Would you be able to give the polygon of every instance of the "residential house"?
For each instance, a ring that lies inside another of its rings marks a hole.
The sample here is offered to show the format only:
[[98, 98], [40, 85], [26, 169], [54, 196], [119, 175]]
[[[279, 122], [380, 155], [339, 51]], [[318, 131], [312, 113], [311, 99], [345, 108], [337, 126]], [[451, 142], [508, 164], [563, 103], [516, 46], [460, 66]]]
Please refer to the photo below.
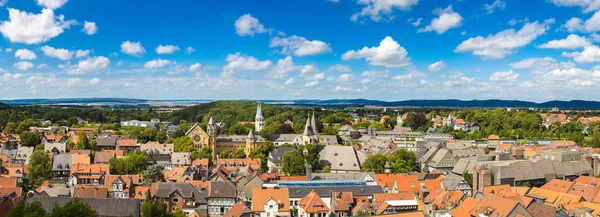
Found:
[[104, 187], [108, 190], [108, 195], [112, 198], [130, 198], [135, 196], [135, 187], [142, 184], [140, 175], [106, 175], [105, 178]]
[[245, 205], [246, 204], [241, 201], [237, 203], [222, 217], [252, 217], [252, 210]]
[[135, 139], [122, 139], [118, 141], [117, 149], [119, 150], [123, 150], [126, 153], [130, 153], [132, 152], [140, 146]]
[[85, 185], [78, 185], [74, 187], [74, 192], [73, 197], [78, 198], [108, 198], [108, 189], [103, 186], [99, 186], [91, 185], [93, 186]]
[[327, 217], [330, 210], [329, 205], [324, 202], [318, 195], [315, 191], [311, 191], [311, 192], [301, 199], [299, 202], [298, 217]]
[[192, 161], [190, 152], [174, 152], [170, 154], [171, 158], [170, 163], [171, 161], [171, 167], [177, 167], [190, 166]]
[[105, 164], [73, 164], [70, 171], [72, 175], [69, 177], [68, 184], [70, 186], [74, 186], [82, 184], [85, 185], [104, 185], [105, 176], [110, 174], [109, 165]]
[[210, 183], [210, 190], [208, 196], [208, 212], [210, 216], [222, 216], [226, 214], [235, 204], [237, 199], [237, 191], [235, 186], [231, 182], [227, 181], [214, 181]]
[[145, 144], [141, 144], [140, 146], [140, 150], [145, 154], [162, 154], [169, 155], [173, 153], [174, 151], [174, 144], [165, 144], [151, 143], [147, 143]]
[[373, 195], [373, 201], [375, 213], [376, 215], [389, 214], [408, 212], [413, 211], [417, 211], [419, 205], [417, 200], [413, 194], [409, 192], [401, 192], [397, 193], [378, 193]]
[[331, 213], [335, 216], [340, 217], [347, 217], [352, 216], [352, 210], [354, 202], [354, 198], [353, 197], [352, 192], [332, 192], [331, 200], [331, 204], [329, 205]]
[[164, 200], [167, 205], [167, 209], [171, 211], [176, 209], [180, 209], [186, 213], [186, 215], [190, 215], [194, 212], [201, 213], [201, 216], [207, 216], [207, 201], [203, 195], [194, 186], [187, 182], [173, 183], [160, 182], [156, 184], [155, 199], [160, 200]]
[[326, 167], [329, 167], [331, 173], [339, 173], [358, 172], [361, 170], [361, 166], [357, 156], [356, 152], [352, 146], [318, 146], [319, 152], [319, 162], [318, 166], [320, 170]]
[[117, 145], [117, 141], [116, 138], [110, 137], [100, 137], [95, 139], [96, 143], [96, 147], [100, 150], [116, 150]]
[[295, 150], [295, 147], [291, 147], [285, 146], [287, 147], [278, 147], [274, 149], [274, 150], [270, 152], [268, 158], [267, 157], [269, 170], [268, 172], [272, 173], [279, 172], [279, 171], [281, 167], [281, 163], [283, 158], [283, 154]]
[[492, 194], [488, 194], [483, 197], [475, 206], [469, 213], [472, 216], [491, 216], [489, 217], [498, 216], [507, 216], [505, 217], [514, 216], [529, 217], [533, 217], [526, 209], [525, 207], [515, 200], [509, 199], [498, 195]]
[[111, 159], [116, 158], [117, 156], [115, 152], [107, 152], [103, 151], [101, 152], [96, 152], [94, 156], [94, 163], [97, 164], [109, 164]]
[[261, 217], [290, 217], [290, 205], [289, 192], [288, 188], [266, 188], [253, 188], [251, 207], [253, 213]]
[[62, 154], [66, 152], [67, 152], [67, 147], [66, 143], [45, 143], [44, 146], [44, 151], [47, 153], [51, 153], [54, 155]]
[[20, 146], [17, 150], [16, 156], [13, 162], [16, 163], [20, 163], [29, 164], [29, 161], [34, 150], [34, 147], [32, 147]]
[[222, 166], [224, 168], [229, 171], [238, 171], [242, 168], [249, 167], [256, 171], [260, 169], [261, 165], [261, 160], [257, 158], [258, 159], [252, 159], [248, 158], [244, 159], [239, 159], [232, 158], [228, 159], [217, 159], [216, 164], [217, 168]]

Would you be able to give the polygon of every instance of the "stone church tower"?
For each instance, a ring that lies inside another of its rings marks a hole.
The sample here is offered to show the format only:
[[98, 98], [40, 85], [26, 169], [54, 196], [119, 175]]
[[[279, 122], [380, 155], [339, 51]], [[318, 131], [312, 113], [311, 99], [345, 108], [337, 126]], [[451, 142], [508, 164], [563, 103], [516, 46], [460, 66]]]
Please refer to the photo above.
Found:
[[482, 191], [484, 187], [493, 185], [492, 182], [492, 176], [491, 171], [486, 164], [479, 164], [475, 166], [472, 177], [473, 179], [473, 193]]
[[258, 104], [257, 110], [255, 118], [255, 131], [258, 132], [262, 131], [264, 127], [264, 117], [262, 112], [262, 108], [261, 104]]
[[212, 150], [212, 159], [216, 159], [216, 139], [218, 135], [218, 129], [219, 129], [217, 125], [214, 121], [212, 116], [211, 116], [207, 125], [207, 133], [209, 138], [208, 140], [208, 144], [209, 146]]

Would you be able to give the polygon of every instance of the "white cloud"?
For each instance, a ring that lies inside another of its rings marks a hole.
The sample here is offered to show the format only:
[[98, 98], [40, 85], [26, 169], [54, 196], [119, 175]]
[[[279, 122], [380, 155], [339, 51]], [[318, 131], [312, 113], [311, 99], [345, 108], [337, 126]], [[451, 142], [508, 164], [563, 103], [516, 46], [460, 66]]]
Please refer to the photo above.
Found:
[[359, 82], [362, 84], [366, 84], [371, 82], [371, 80], [369, 79], [363, 79]]
[[544, 57], [542, 58], [530, 58], [509, 64], [512, 68], [519, 69], [529, 69], [535, 74], [544, 73], [552, 70], [559, 69], [566, 69], [575, 67], [575, 64], [571, 62], [557, 62], [555, 58], [549, 57]]
[[286, 80], [285, 85], [288, 86], [292, 84], [293, 84], [294, 80], [293, 78], [290, 78]]
[[197, 51], [192, 47], [188, 47], [188, 49], [187, 47], [185, 53], [188, 54], [188, 55], [193, 53]]
[[6, 48], [4, 51], [8, 53], [13, 52], [13, 49], [11, 48]]
[[306, 80], [323, 80], [325, 77], [325, 73], [318, 69], [316, 66], [312, 65], [304, 65], [300, 71], [300, 76], [304, 78]]
[[584, 30], [588, 32], [593, 32], [600, 31], [600, 11], [596, 11], [593, 16], [584, 22]]
[[199, 72], [202, 66], [200, 63], [196, 63], [192, 64], [189, 68], [189, 71], [194, 72]]
[[367, 70], [362, 73], [361, 76], [365, 77], [376, 78], [386, 78], [390, 75], [390, 71], [388, 70], [377, 71], [375, 70]]
[[421, 23], [423, 19], [424, 18], [417, 18], [415, 19], [411, 18], [408, 20], [406, 21], [408, 22], [412, 25], [416, 27], [418, 27]]
[[352, 50], [348, 51], [342, 55], [342, 60], [358, 59], [365, 58], [367, 62], [371, 65], [384, 66], [388, 68], [392, 68], [403, 67], [411, 65], [411, 61], [409, 57], [407, 57], [407, 51], [402, 47], [391, 37], [387, 35], [380, 43], [378, 47], [366, 47], [366, 46], [359, 50]]
[[18, 79], [22, 77], [22, 74], [16, 73], [18, 74], [13, 74], [6, 72], [5, 72], [3, 76], [3, 79], [6, 81], [14, 80]]
[[[570, 19], [564, 24], [560, 27], [563, 29], [569, 32], [595, 32], [600, 31], [600, 10], [594, 13], [590, 18], [584, 21], [580, 18], [574, 17]], [[596, 1], [599, 3], [599, 7], [600, 5], [600, 1]]]
[[40, 48], [44, 54], [46, 56], [55, 58], [66, 61], [66, 60], [70, 60], [73, 56], [74, 55], [73, 52], [66, 49], [55, 48], [53, 47], [48, 46], [44, 46]]
[[100, 79], [96, 77], [97, 78], [93, 78], [89, 80], [89, 84], [92, 85], [97, 85], [101, 83], [101, 79]]
[[41, 64], [36, 67], [38, 69], [44, 69], [48, 67], [48, 65], [46, 64]]
[[332, 66], [326, 71], [329, 72], [341, 72], [345, 73], [353, 71], [352, 70], [349, 66], [340, 64], [336, 64]]
[[19, 70], [26, 70], [30, 69], [34, 67], [33, 63], [26, 61], [22, 61], [15, 63], [13, 66]]
[[490, 58], [500, 59], [520, 48], [528, 44], [544, 33], [549, 29], [548, 24], [552, 22], [552, 19], [543, 23], [534, 22], [532, 23], [526, 23], [520, 30], [516, 31], [513, 29], [509, 29], [499, 32], [494, 35], [489, 35], [486, 37], [479, 36], [465, 40], [455, 48], [455, 52], [471, 52], [475, 55]]
[[291, 56], [287, 56], [286, 58], [278, 60], [277, 64], [268, 72], [269, 77], [276, 78], [276, 79], [287, 78], [290, 72], [294, 71], [299, 69], [301, 67], [295, 65]]
[[412, 74], [406, 74], [404, 75], [398, 75], [392, 78], [394, 80], [405, 81], [409, 81], [414, 79], [414, 75]]
[[494, 10], [498, 9], [503, 10], [505, 8], [506, 4], [503, 0], [496, 0], [491, 4], [486, 4], [484, 5], [484, 9], [489, 13], [487, 14], [491, 14], [495, 11]]
[[94, 35], [97, 31], [98, 29], [95, 22], [92, 22], [84, 21], [84, 25], [83, 32], [84, 32], [89, 35]]
[[75, 52], [75, 56], [78, 58], [89, 56], [89, 54], [92, 52], [89, 50], [78, 50]]
[[439, 34], [442, 34], [449, 30], [449, 29], [456, 28], [462, 25], [463, 18], [458, 13], [454, 12], [451, 5], [444, 9], [436, 8], [432, 13], [439, 16], [432, 20], [431, 24], [425, 27], [418, 30], [418, 32], [429, 32], [434, 31]]
[[173, 54], [175, 52], [180, 50], [181, 49], [177, 46], [171, 45], [158, 45], [160, 46], [156, 47], [155, 52], [158, 54]]
[[355, 79], [355, 76], [352, 74], [343, 74], [339, 76], [338, 81], [343, 82], [347, 82], [351, 81]]
[[126, 41], [121, 44], [121, 52], [132, 56], [140, 56], [144, 54], [145, 53], [145, 49], [144, 48], [139, 41], [137, 42]]
[[164, 60], [159, 58], [159, 59], [149, 61], [144, 64], [144, 68], [150, 69], [154, 69], [161, 68], [174, 63], [175, 62], [173, 62], [169, 60]]
[[286, 38], [281, 38], [277, 36], [271, 39], [269, 47], [282, 47], [281, 52], [285, 54], [292, 54], [296, 56], [302, 56], [317, 55], [332, 52], [330, 45], [328, 43], [318, 40], [313, 40], [311, 41], [299, 36], [294, 35]]
[[352, 88], [348, 87], [343, 87], [340, 85], [339, 85], [333, 90], [336, 92], [348, 92], [353, 90]]
[[363, 6], [362, 10], [358, 13], [353, 14], [351, 17], [351, 21], [358, 21], [362, 17], [369, 17], [373, 21], [377, 22], [383, 20], [393, 19], [395, 17], [392, 13], [396, 10], [402, 10], [406, 11], [410, 10], [412, 6], [416, 5], [420, 0], [357, 0], [357, 3]]
[[318, 85], [319, 82], [317, 81], [310, 81], [312, 82], [307, 82], [305, 85], [305, 87], [316, 87], [314, 86]]
[[428, 66], [428, 70], [431, 72], [439, 72], [443, 71], [446, 67], [447, 66], [445, 62], [443, 61], [439, 61], [434, 63]]
[[555, 40], [550, 41], [544, 44], [537, 46], [538, 48], [559, 49], [573, 49], [583, 47], [590, 46], [591, 44], [590, 40], [584, 37], [579, 36], [574, 34], [570, 34], [567, 38], [563, 39]]
[[12, 42], [31, 44], [37, 44], [46, 42], [55, 37], [63, 33], [65, 29], [76, 23], [75, 21], [71, 20], [65, 21], [63, 15], [55, 16], [53, 9], [43, 9], [40, 14], [35, 14], [15, 9], [9, 8], [9, 21], [3, 21], [0, 25], [0, 32]]
[[584, 9], [584, 12], [589, 12], [594, 11], [600, 9], [600, 1], [596, 0], [549, 0], [547, 1], [553, 3], [558, 6], [571, 7], [580, 7]]
[[234, 24], [236, 31], [237, 34], [241, 36], [253, 36], [257, 33], [264, 33], [268, 31], [259, 21], [258, 19], [253, 17], [250, 14], [246, 14], [241, 16], [236, 20]]
[[231, 77], [235, 75], [240, 72], [247, 71], [259, 71], [267, 69], [268, 67], [272, 65], [272, 62], [268, 60], [264, 61], [260, 61], [252, 56], [248, 56], [242, 55], [238, 52], [234, 54], [228, 54], [226, 59], [228, 63], [223, 67], [221, 75], [224, 77]]
[[516, 81], [519, 77], [520, 75], [512, 70], [508, 70], [510, 71], [502, 71], [493, 73], [489, 78], [490, 81]]
[[17, 58], [18, 58], [21, 60], [32, 60], [37, 58], [37, 56], [33, 51], [26, 49], [20, 49], [16, 51], [14, 56]]
[[37, 4], [46, 8], [53, 9], [59, 8], [66, 4], [68, 0], [36, 0]]
[[93, 57], [90, 57], [84, 60], [80, 60], [76, 66], [67, 72], [70, 74], [78, 74], [76, 75], [84, 74], [88, 72], [99, 72], [109, 67], [110, 61], [109, 59], [103, 56], [97, 56]]
[[443, 84], [449, 87], [455, 87], [464, 86], [464, 85], [472, 83], [474, 80], [474, 78], [464, 77], [459, 77], [461, 78], [457, 78], [450, 80], [447, 81]]
[[574, 61], [580, 63], [585, 63], [600, 62], [600, 47], [593, 45], [591, 46], [586, 46], [583, 51], [579, 52], [564, 52], [563, 51], [562, 56], [575, 58], [574, 59]]
[[580, 18], [574, 17], [570, 19], [560, 27], [563, 29], [565, 29], [569, 32], [573, 32], [582, 31], [584, 30], [584, 26], [582, 25], [583, 21]]

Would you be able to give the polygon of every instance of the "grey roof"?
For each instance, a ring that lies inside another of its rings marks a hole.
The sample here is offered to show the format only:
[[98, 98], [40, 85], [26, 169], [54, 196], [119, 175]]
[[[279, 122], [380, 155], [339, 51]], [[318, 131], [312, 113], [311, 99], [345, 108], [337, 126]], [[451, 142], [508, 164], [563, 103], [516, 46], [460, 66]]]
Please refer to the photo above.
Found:
[[338, 145], [337, 135], [319, 135], [320, 143], [324, 145]]
[[293, 141], [298, 136], [301, 141], [303, 136], [302, 134], [272, 134], [270, 135], [269, 136], [269, 141], [278, 142], [289, 142]]
[[[77, 198], [78, 199], [89, 204], [91, 208], [97, 212], [99, 216], [122, 217], [127, 216], [140, 217], [140, 200], [136, 199], [100, 198]], [[55, 205], [64, 206], [68, 202], [76, 198], [64, 197], [33, 197], [31, 198], [26, 198], [26, 203], [30, 203], [35, 201], [39, 201], [47, 212], [51, 212]]]
[[169, 198], [172, 193], [177, 192], [184, 198], [194, 198], [196, 201], [196, 203], [203, 204], [207, 204], [207, 202], [203, 195], [192, 185], [186, 182], [181, 183], [177, 183], [159, 182], [156, 186], [156, 191], [155, 196], [161, 198]]
[[319, 150], [319, 167], [323, 168], [328, 165], [331, 170], [356, 171], [360, 171], [360, 164], [358, 158], [354, 149], [352, 146], [318, 146]]
[[301, 198], [309, 194], [313, 190], [321, 197], [331, 197], [332, 192], [352, 192], [352, 196], [371, 196], [377, 193], [384, 193], [382, 187], [378, 185], [366, 185], [362, 186], [318, 186], [312, 187], [289, 187], [289, 198]]
[[171, 155], [169, 154], [145, 154], [148, 156], [147, 161], [151, 164], [169, 164], [171, 160]]
[[21, 160], [25, 160], [28, 164], [30, 158], [33, 153], [34, 149], [34, 147], [30, 147], [22, 146], [17, 149], [17, 153], [15, 159]]
[[62, 153], [66, 152], [67, 147], [65, 143], [45, 143], [44, 146], [44, 150], [47, 152], [52, 152], [52, 150], [56, 148], [60, 153]]
[[[248, 137], [247, 135], [220, 135], [216, 138], [217, 142], [245, 142]], [[265, 142], [265, 140], [261, 137], [259, 136], [255, 136], [256, 140], [256, 142]]]
[[295, 150], [295, 147], [279, 147], [277, 148], [276, 148], [271, 152], [269, 157], [268, 159], [270, 162], [277, 163], [281, 162], [283, 154]]
[[453, 150], [462, 149], [466, 149], [473, 145], [471, 140], [460, 140], [458, 141], [452, 142], [448, 142], [446, 145], [446, 147]]
[[231, 182], [227, 181], [212, 181], [210, 184], [210, 191], [208, 197], [215, 198], [236, 198], [237, 194], [236, 188]]
[[153, 154], [170, 154], [174, 152], [174, 144], [141, 144], [140, 146], [140, 150], [144, 153]]
[[463, 176], [457, 174], [451, 173], [450, 173], [442, 180], [441, 181], [443, 188], [449, 191], [456, 189], [456, 188], [461, 181], [464, 180]]
[[312, 173], [310, 179], [311, 180], [363, 180], [368, 176], [369, 176], [373, 179], [375, 179], [375, 174], [372, 172], [353, 172], [351, 173]]
[[341, 131], [356, 131], [355, 129], [350, 126], [350, 125], [347, 124], [343, 126], [338, 130]]
[[1, 153], [4, 155], [8, 156], [8, 160], [11, 161], [15, 159], [16, 158], [17, 150], [18, 149], [7, 149], [3, 148]]
[[110, 137], [105, 137], [103, 138], [96, 138], [96, 146], [101, 147], [107, 147], [116, 146], [117, 139]]
[[72, 189], [67, 187], [66, 184], [55, 184], [50, 187], [51, 186], [44, 186], [40, 187], [40, 192], [37, 193], [39, 193], [43, 191], [47, 193], [49, 195], [47, 196], [55, 197], [62, 196], [66, 196], [70, 197], [72, 195], [71, 192]]
[[[72, 163], [72, 154], [61, 154], [53, 156], [52, 170], [70, 170], [70, 167]], [[59, 164], [60, 166], [62, 168], [59, 168]]]

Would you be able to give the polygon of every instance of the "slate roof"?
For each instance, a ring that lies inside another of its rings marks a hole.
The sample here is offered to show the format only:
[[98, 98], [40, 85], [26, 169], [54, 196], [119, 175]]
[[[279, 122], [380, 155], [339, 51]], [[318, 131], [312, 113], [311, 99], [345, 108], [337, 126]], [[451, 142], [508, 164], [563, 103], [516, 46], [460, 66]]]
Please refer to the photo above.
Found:
[[155, 197], [164, 198], [169, 198], [172, 193], [177, 192], [184, 198], [194, 198], [196, 201], [196, 203], [203, 204], [207, 204], [207, 202], [203, 195], [192, 185], [186, 182], [180, 183], [176, 183], [158, 182], [156, 188]]
[[117, 139], [110, 137], [106, 137], [104, 138], [96, 138], [96, 146], [99, 147], [112, 147], [116, 146]]
[[210, 191], [208, 197], [215, 198], [236, 198], [237, 192], [235, 187], [231, 182], [225, 181], [212, 181], [210, 184]]
[[[108, 199], [92, 198], [77, 198], [80, 200], [89, 204], [91, 208], [95, 210], [99, 216], [123, 217], [130, 216], [139, 217], [140, 209], [140, 200], [136, 199], [124, 199], [112, 198]], [[26, 198], [26, 203], [30, 203], [35, 201], [39, 201], [47, 212], [51, 212], [55, 205], [63, 206], [69, 201], [76, 198], [62, 197], [33, 197], [31, 198]]]
[[324, 168], [325, 166], [329, 166], [331, 170], [356, 171], [360, 171], [360, 164], [358, 158], [354, 149], [352, 146], [318, 146], [319, 150], [319, 164], [320, 168]]
[[96, 152], [94, 158], [94, 163], [98, 164], [99, 163], [109, 163], [110, 159], [116, 157], [116, 154], [111, 152]]
[[46, 153], [50, 152], [55, 148], [61, 153], [67, 152], [66, 151], [67, 147], [65, 143], [45, 143], [44, 146], [44, 151], [48, 152]]
[[292, 141], [297, 137], [299, 137], [301, 141], [303, 136], [302, 134], [272, 134], [270, 135], [269, 136], [269, 141], [276, 142], [285, 142]]
[[317, 186], [309, 187], [289, 187], [289, 198], [301, 198], [305, 196], [309, 193], [314, 190], [320, 197], [331, 197], [332, 192], [351, 192], [353, 196], [371, 196], [376, 193], [384, 193], [383, 188], [378, 185], [369, 185], [365, 186], [321, 186], [315, 187]]
[[170, 159], [172, 164], [182, 164], [189, 165], [191, 164], [191, 160], [190, 153], [188, 152], [175, 152], [171, 154], [171, 159]]
[[15, 159], [19, 160], [23, 160], [28, 164], [30, 158], [33, 153], [34, 149], [34, 147], [28, 147], [22, 146], [17, 149], [17, 153]]
[[[217, 142], [245, 142], [248, 137], [247, 135], [219, 135], [216, 139]], [[256, 140], [256, 142], [265, 142], [264, 138], [263, 138], [260, 136], [255, 136]]]
[[312, 173], [310, 179], [313, 180], [363, 180], [368, 176], [369, 176], [374, 180], [376, 175], [372, 172], [353, 172], [351, 173]]
[[143, 152], [141, 153], [154, 154], [170, 154], [174, 152], [174, 144], [161, 144], [145, 143], [147, 144], [141, 144], [140, 146], [140, 150]]
[[69, 171], [72, 164], [72, 154], [61, 154], [53, 156], [52, 170], [65, 170]]
[[276, 148], [271, 152], [269, 158], [267, 159], [271, 162], [276, 163], [280, 163], [282, 159], [283, 154], [287, 153], [287, 152], [295, 150], [295, 147], [280, 147]]

